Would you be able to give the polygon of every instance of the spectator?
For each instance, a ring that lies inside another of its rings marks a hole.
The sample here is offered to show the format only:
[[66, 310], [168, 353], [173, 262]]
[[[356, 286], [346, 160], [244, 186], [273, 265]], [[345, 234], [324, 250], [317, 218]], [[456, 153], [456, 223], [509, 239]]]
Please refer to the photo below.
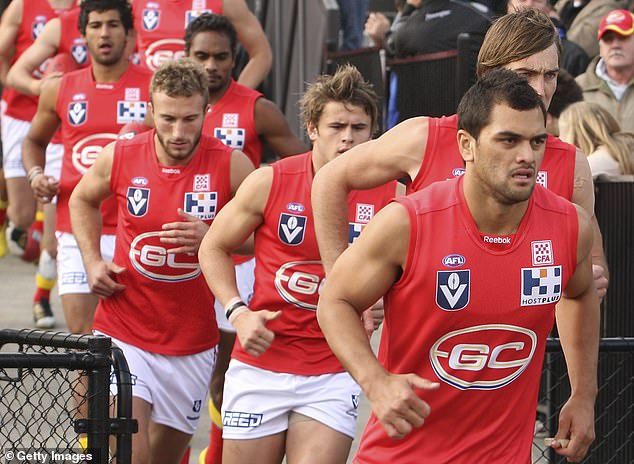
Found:
[[614, 10], [607, 14], [601, 21], [598, 31], [600, 53], [589, 65], [585, 73], [576, 78], [583, 91], [585, 100], [600, 104], [612, 114], [624, 131], [634, 131], [634, 14], [625, 10]]
[[559, 122], [562, 140], [577, 146], [588, 155], [588, 159], [593, 176], [603, 174], [615, 176], [620, 175], [634, 175], [634, 134], [630, 132], [622, 132], [618, 123], [610, 113], [600, 105], [592, 102], [577, 102], [563, 111]]
[[[364, 27], [364, 32], [370, 39], [375, 47], [386, 48], [388, 38], [397, 28], [400, 23], [403, 9], [406, 3], [406, 0], [394, 0], [395, 8], [397, 12], [392, 22], [388, 19], [386, 15], [380, 12], [371, 12], [369, 15]], [[393, 50], [389, 53], [393, 56]]]
[[582, 47], [591, 59], [598, 55], [599, 48], [594, 36], [602, 17], [613, 9], [626, 8], [627, 0], [558, 0], [555, 4], [555, 8], [567, 33], [567, 38]]
[[551, 103], [548, 109], [547, 120], [547, 129], [549, 133], [555, 136], [559, 137], [559, 119], [562, 111], [572, 104], [583, 100], [583, 94], [581, 89], [572, 76], [564, 70], [560, 70], [558, 77], [557, 86], [552, 98]]
[[339, 7], [341, 29], [343, 38], [341, 46], [341, 50], [351, 50], [363, 47], [363, 38], [364, 25], [368, 12], [369, 0], [336, 0]]

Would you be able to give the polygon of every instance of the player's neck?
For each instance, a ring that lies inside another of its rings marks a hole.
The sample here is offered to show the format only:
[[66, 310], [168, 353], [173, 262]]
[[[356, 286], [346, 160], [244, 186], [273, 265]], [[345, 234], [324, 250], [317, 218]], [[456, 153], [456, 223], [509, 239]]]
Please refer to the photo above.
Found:
[[93, 78], [96, 83], [115, 83], [120, 79], [128, 68], [130, 63], [128, 59], [123, 58], [118, 62], [111, 65], [102, 65], [93, 61], [92, 65], [92, 72]]
[[209, 90], [209, 105], [212, 106], [220, 101], [228, 91], [231, 84], [231, 80], [228, 80], [226, 84], [221, 88], [216, 90]]

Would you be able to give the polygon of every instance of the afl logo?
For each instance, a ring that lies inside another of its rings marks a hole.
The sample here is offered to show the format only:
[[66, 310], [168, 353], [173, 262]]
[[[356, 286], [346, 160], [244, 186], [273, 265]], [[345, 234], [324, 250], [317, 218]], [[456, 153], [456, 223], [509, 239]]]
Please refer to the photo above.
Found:
[[72, 163], [76, 170], [83, 175], [94, 163], [98, 155], [105, 146], [118, 138], [116, 134], [106, 133], [100, 133], [85, 137], [79, 141], [73, 146], [72, 155]]
[[129, 259], [133, 267], [141, 274], [149, 279], [166, 282], [179, 282], [189, 280], [197, 277], [201, 274], [196, 254], [186, 254], [182, 253], [168, 254], [168, 249], [160, 241], [159, 237], [160, 231], [155, 232], [147, 232], [136, 237], [132, 242], [130, 246]]
[[144, 177], [134, 177], [131, 181], [132, 184], [136, 186], [146, 186], [148, 183], [148, 179]]
[[442, 264], [447, 267], [452, 268], [460, 267], [466, 263], [466, 259], [461, 255], [457, 254], [446, 255], [442, 260]]
[[284, 264], [278, 270], [275, 275], [275, 286], [280, 296], [286, 301], [300, 308], [313, 311], [317, 309], [317, 305], [320, 288], [324, 281], [323, 275], [324, 275], [321, 261], [296, 261]]
[[470, 327], [450, 332], [434, 343], [429, 354], [432, 367], [440, 379], [452, 386], [461, 390], [475, 389], [482, 390], [498, 389], [509, 384], [519, 377], [530, 364], [537, 346], [537, 335], [532, 330], [516, 326], [501, 324], [490, 324]]
[[459, 177], [463, 175], [465, 172], [465, 168], [454, 168], [452, 171], [452, 175], [455, 177]]
[[305, 208], [303, 204], [296, 202], [291, 202], [286, 205], [288, 211], [293, 212], [300, 213], [305, 211]]
[[184, 41], [179, 39], [162, 39], [151, 44], [147, 49], [145, 53], [145, 59], [147, 67], [154, 72], [163, 62], [174, 60], [177, 60], [185, 57], [184, 45]]

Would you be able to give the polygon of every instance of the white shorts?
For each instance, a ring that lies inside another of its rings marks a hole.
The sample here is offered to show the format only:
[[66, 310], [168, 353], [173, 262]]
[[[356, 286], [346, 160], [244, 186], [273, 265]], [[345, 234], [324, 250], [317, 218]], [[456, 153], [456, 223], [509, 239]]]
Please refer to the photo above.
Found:
[[[255, 268], [255, 257], [245, 262], [235, 266], [236, 282], [240, 296], [244, 302], [248, 304], [252, 298], [255, 278], [254, 274]], [[217, 324], [219, 329], [226, 332], [235, 333], [236, 331], [232, 324], [227, 319], [225, 315], [224, 308], [219, 301], [215, 301], [214, 307], [216, 315]]]
[[[216, 363], [217, 347], [192, 355], [170, 356], [149, 352], [111, 337], [113, 343], [123, 350], [132, 378], [132, 395], [152, 404], [151, 420], [156, 423], [171, 427], [188, 434], [193, 434], [196, 430], [206, 398], [212, 371]], [[116, 383], [112, 382], [110, 391], [114, 397], [117, 393]], [[108, 335], [95, 331], [95, 334]]]
[[[1, 125], [1, 132], [3, 147], [3, 166], [5, 178], [13, 178], [26, 177], [26, 172], [22, 163], [22, 143], [26, 136], [31, 125], [31, 121], [24, 121], [7, 116], [2, 110]], [[46, 156], [45, 173], [57, 179], [60, 178], [63, 149], [63, 144], [48, 144], [46, 151]]]
[[361, 389], [347, 372], [309, 376], [275, 372], [248, 365], [232, 358], [226, 373], [222, 408], [223, 428], [223, 439], [253, 439], [272, 435], [288, 429], [291, 413], [302, 414], [354, 439]]
[[[58, 287], [59, 295], [72, 294], [87, 294], [91, 293], [86, 273], [79, 248], [73, 235], [69, 233], [57, 231], [56, 234], [58, 245], [57, 259], [58, 273]], [[100, 243], [101, 253], [104, 259], [108, 261], [112, 261], [114, 252], [115, 242], [115, 235], [102, 235]]]

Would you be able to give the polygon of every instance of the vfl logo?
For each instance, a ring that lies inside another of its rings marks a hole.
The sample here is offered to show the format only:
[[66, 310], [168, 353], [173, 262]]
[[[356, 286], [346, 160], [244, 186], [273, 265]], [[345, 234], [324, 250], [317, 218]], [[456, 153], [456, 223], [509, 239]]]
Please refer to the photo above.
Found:
[[72, 57], [78, 65], [83, 65], [87, 63], [88, 53], [86, 45], [82, 43], [78, 43], [70, 47]]
[[351, 408], [346, 411], [346, 414], [353, 417], [358, 417], [358, 410], [360, 394], [351, 394]]
[[245, 129], [241, 128], [214, 128], [214, 137], [224, 143], [225, 145], [235, 149], [243, 149], [245, 145], [246, 133]]
[[287, 245], [294, 246], [301, 244], [303, 242], [307, 219], [305, 216], [293, 215], [294, 214], [281, 213], [278, 228], [278, 235], [281, 241]]
[[127, 208], [130, 214], [136, 217], [142, 217], [147, 213], [148, 207], [150, 190], [143, 188], [128, 187], [127, 196]]
[[529, 365], [536, 350], [537, 336], [532, 330], [516, 326], [501, 324], [490, 324], [470, 327], [453, 331], [441, 337], [430, 349], [429, 355], [432, 367], [439, 378], [448, 384], [461, 390], [475, 389], [480, 390], [489, 390], [501, 388], [509, 384], [519, 377]]
[[317, 309], [319, 291], [324, 282], [323, 273], [323, 267], [320, 261], [296, 261], [284, 264], [276, 271], [274, 283], [279, 294], [285, 301], [302, 309], [314, 311]]
[[160, 11], [151, 9], [144, 9], [142, 15], [142, 19], [143, 29], [147, 31], [153, 31], [158, 27], [160, 18]]
[[79, 126], [85, 123], [87, 119], [87, 107], [88, 103], [84, 101], [82, 102], [74, 102], [69, 104], [68, 109], [68, 119], [69, 123], [73, 126]]
[[470, 270], [455, 270], [453, 271], [437, 271], [436, 302], [437, 306], [442, 309], [448, 311], [453, 311], [463, 309], [469, 303], [470, 297]]
[[31, 28], [32, 35], [32, 39], [35, 40], [41, 33], [44, 26], [47, 21], [47, 18], [43, 16], [39, 15], [35, 17], [35, 18]]
[[559, 301], [561, 296], [562, 284], [562, 266], [549, 266], [540, 268], [521, 268], [521, 285], [522, 289], [521, 302], [521, 306], [533, 306], [553, 303]]
[[193, 421], [198, 420], [200, 417], [200, 412], [202, 404], [202, 400], [194, 400], [192, 407], [192, 412], [196, 414], [191, 416], [189, 415], [186, 416], [188, 420]]
[[184, 41], [179, 39], [162, 39], [154, 42], [148, 47], [145, 53], [145, 60], [147, 67], [154, 72], [163, 62], [181, 59], [185, 57], [184, 46]]
[[73, 147], [71, 156], [73, 165], [77, 171], [83, 175], [94, 163], [98, 155], [105, 146], [118, 138], [117, 134], [103, 133], [100, 133], [91, 135], [77, 142]]
[[145, 277], [153, 280], [171, 283], [175, 283], [193, 279], [200, 275], [200, 267], [198, 263], [196, 254], [190, 253], [181, 253], [167, 254], [168, 249], [160, 241], [159, 235], [160, 231], [144, 233], [135, 237], [130, 246], [129, 255], [129, 260], [135, 270]]

